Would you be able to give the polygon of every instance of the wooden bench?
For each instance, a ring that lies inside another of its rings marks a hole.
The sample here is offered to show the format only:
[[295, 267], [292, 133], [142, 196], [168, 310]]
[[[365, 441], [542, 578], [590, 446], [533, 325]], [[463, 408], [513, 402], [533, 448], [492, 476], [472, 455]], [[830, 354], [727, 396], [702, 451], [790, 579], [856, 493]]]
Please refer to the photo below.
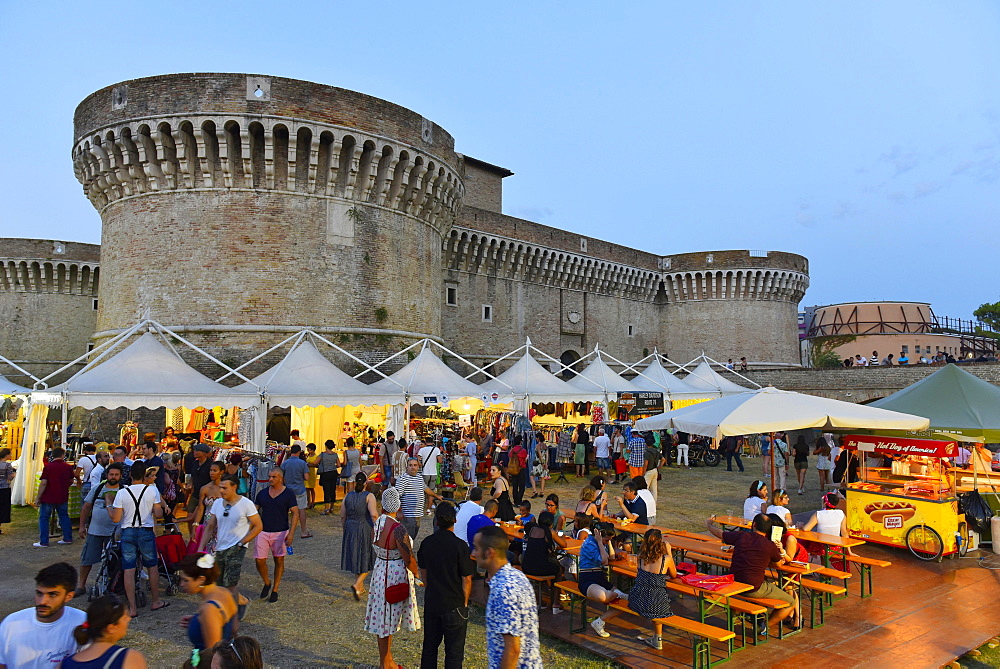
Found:
[[[727, 657], [714, 663], [711, 658], [711, 641], [726, 643], [736, 637], [734, 632], [675, 615], [664, 618], [658, 618], [651, 621], [666, 627], [692, 635], [692, 666], [698, 669], [707, 669], [730, 658]], [[571, 599], [570, 624], [571, 633], [585, 632], [587, 621], [586, 611], [588, 600], [581, 592], [577, 583], [573, 581], [563, 581], [555, 583], [555, 587], [570, 594]], [[623, 603], [615, 601], [607, 605], [609, 608], [634, 615], [638, 615]], [[576, 601], [581, 601], [581, 624], [579, 628], [573, 628]]]
[[535, 589], [536, 599], [539, 609], [543, 608], [542, 603], [542, 588], [543, 584], [548, 584], [550, 597], [549, 606], [554, 607], [556, 599], [555, 592], [553, 585], [555, 581], [555, 576], [537, 576], [526, 574], [525, 575]]
[[[878, 567], [883, 568], [891, 566], [891, 562], [883, 560], [855, 555], [845, 555], [844, 558], [848, 563], [858, 567], [861, 581], [861, 598], [871, 596], [873, 592], [872, 577], [872, 567]], [[867, 594], [865, 594], [866, 588], [866, 575], [867, 577]]]
[[[825, 624], [825, 618], [826, 598], [829, 597], [831, 604], [834, 596], [846, 595], [847, 590], [846, 587], [803, 578], [801, 581], [801, 586], [809, 591], [810, 599], [810, 627], [815, 628]], [[818, 605], [820, 622], [818, 626], [815, 621], [815, 613]]]
[[[750, 597], [746, 595], [738, 595], [740, 599], [766, 608], [775, 610], [787, 608], [793, 605], [783, 600], [766, 598], [760, 598]], [[779, 623], [778, 636], [779, 640], [784, 638], [784, 626]], [[757, 639], [757, 629], [755, 628], [754, 633]], [[762, 643], [766, 643], [767, 637], [765, 637]]]
[[[761, 619], [766, 619], [767, 609], [761, 606], [733, 597], [706, 594], [704, 598], [710, 602], [728, 607], [730, 611], [730, 617], [727, 621], [729, 629], [735, 632], [735, 619], [748, 617], [755, 631]], [[667, 589], [680, 594], [695, 597], [700, 597], [699, 591], [691, 586], [673, 582], [668, 580], [666, 585]], [[742, 647], [747, 647], [747, 640], [746, 625], [740, 625], [740, 630]], [[755, 646], [758, 642], [756, 632], [752, 632]], [[733, 649], [730, 644], [730, 653]], [[737, 615], [733, 615], [734, 611]]]

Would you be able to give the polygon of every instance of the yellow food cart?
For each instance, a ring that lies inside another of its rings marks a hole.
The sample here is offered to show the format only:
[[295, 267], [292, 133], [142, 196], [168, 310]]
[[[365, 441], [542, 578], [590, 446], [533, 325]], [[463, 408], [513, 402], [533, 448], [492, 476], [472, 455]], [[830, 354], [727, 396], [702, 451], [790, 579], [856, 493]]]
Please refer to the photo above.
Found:
[[[856, 450], [861, 461], [861, 480], [848, 485], [847, 504], [847, 527], [852, 537], [875, 543], [907, 548], [921, 560], [939, 560], [945, 555], [955, 554], [966, 545], [967, 531], [964, 515], [959, 512], [954, 476], [950, 471], [950, 463], [958, 454], [956, 442], [866, 435], [848, 435], [845, 440], [847, 450]], [[874, 466], [868, 464], [871, 457], [884, 462]]]

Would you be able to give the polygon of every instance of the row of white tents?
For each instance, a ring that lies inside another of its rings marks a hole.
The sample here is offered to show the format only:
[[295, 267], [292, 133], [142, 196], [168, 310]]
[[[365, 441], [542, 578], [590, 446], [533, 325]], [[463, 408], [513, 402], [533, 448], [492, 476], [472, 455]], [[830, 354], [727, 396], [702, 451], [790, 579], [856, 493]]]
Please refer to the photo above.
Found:
[[[2, 360], [36, 381], [32, 389], [17, 386], [0, 375], [0, 394], [28, 396], [30, 403], [18, 471], [27, 475], [16, 478], [14, 503], [26, 503], [34, 495], [25, 482], [34, 480], [44, 448], [48, 407], [61, 407], [66, 426], [69, 407], [95, 408], [232, 407], [248, 410], [254, 424], [250, 450], [263, 451], [267, 407], [387, 406], [394, 420], [405, 425], [410, 404], [447, 404], [452, 400], [479, 400], [485, 405], [510, 405], [524, 412], [531, 403], [609, 401], [622, 392], [661, 392], [667, 401], [712, 399], [748, 390], [713, 371], [707, 357], [676, 367], [689, 373], [683, 380], [666, 370], [656, 352], [629, 366], [598, 348], [572, 365], [577, 369], [587, 365], [567, 381], [556, 376], [568, 367], [527, 342], [495, 362], [515, 360], [507, 370], [495, 376], [431, 340], [421, 340], [375, 365], [369, 365], [321, 335], [307, 329], [297, 333], [234, 369], [160, 324], [146, 319], [40, 380], [1, 356]], [[215, 381], [188, 364], [177, 351], [179, 345], [226, 371]], [[241, 371], [286, 345], [289, 350], [277, 364], [250, 379]], [[316, 346], [333, 350], [353, 361], [360, 371], [352, 376], [335, 365]], [[453, 370], [435, 351], [461, 361], [471, 371], [465, 376]], [[48, 381], [80, 364], [84, 365], [66, 381], [49, 388]], [[392, 374], [382, 370], [406, 356], [410, 360]], [[608, 360], [635, 377], [627, 380], [612, 368]], [[242, 383], [231, 387], [219, 382], [233, 375]], [[358, 378], [367, 374], [382, 377], [369, 385]], [[544, 367], [539, 359], [554, 367], [555, 374]], [[486, 376], [480, 384], [471, 379]]]

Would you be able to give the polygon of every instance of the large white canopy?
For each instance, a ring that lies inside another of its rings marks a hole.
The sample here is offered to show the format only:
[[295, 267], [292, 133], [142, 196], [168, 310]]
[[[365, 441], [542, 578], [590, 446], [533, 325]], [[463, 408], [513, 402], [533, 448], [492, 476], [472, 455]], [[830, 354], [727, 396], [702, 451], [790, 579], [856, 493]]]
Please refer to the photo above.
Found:
[[636, 421], [635, 428], [639, 430], [653, 430], [673, 428], [686, 432], [715, 438], [811, 428], [925, 430], [931, 422], [926, 418], [882, 409], [766, 387], [693, 405]]
[[[309, 339], [304, 339], [291, 349], [282, 361], [252, 380], [266, 395], [269, 404], [276, 406], [314, 407], [345, 406], [363, 406], [401, 403], [405, 400], [402, 388], [393, 384], [395, 391], [383, 391], [355, 379], [341, 370], [323, 355]], [[245, 382], [234, 389], [245, 392], [255, 392], [254, 385]]]
[[590, 394], [601, 394], [605, 393], [612, 394], [624, 391], [638, 391], [642, 389], [618, 374], [604, 361], [601, 355], [597, 353], [594, 358], [586, 368], [566, 383], [577, 390]]
[[666, 370], [655, 356], [650, 363], [636, 377], [631, 380], [632, 384], [644, 390], [655, 392], [664, 392], [666, 399], [675, 400], [713, 398], [720, 396], [718, 392], [692, 387]]
[[480, 385], [484, 395], [491, 393], [499, 386], [503, 389], [499, 393], [505, 397], [526, 398], [535, 403], [541, 402], [600, 401], [604, 396], [597, 386], [592, 384], [588, 390], [582, 390], [563, 381], [544, 368], [529, 352], [525, 351], [524, 355], [515, 362], [512, 366], [496, 377], [507, 386], [503, 386], [492, 380]]
[[11, 382], [0, 374], [0, 395], [27, 395], [31, 392], [26, 388], [17, 385]]
[[52, 398], [55, 394], [62, 394], [71, 406], [80, 406], [87, 409], [124, 407], [131, 409], [139, 408], [217, 406], [246, 408], [260, 404], [260, 392], [229, 388], [206, 377], [191, 367], [176, 353], [161, 343], [154, 334], [147, 332], [123, 350], [96, 366], [84, 369], [64, 383], [44, 391], [33, 391], [32, 396]]
[[704, 360], [683, 379], [687, 385], [701, 391], [713, 391], [722, 395], [747, 392], [748, 388], [739, 385], [727, 379], [712, 369], [708, 361]]
[[463, 377], [448, 367], [439, 357], [435, 355], [425, 343], [416, 357], [405, 366], [390, 376], [396, 383], [384, 378], [369, 387], [374, 391], [388, 393], [399, 393], [402, 385], [402, 392], [409, 396], [409, 402], [422, 405], [424, 397], [435, 397], [434, 404], [462, 398], [472, 398], [481, 399], [484, 392], [479, 386]]

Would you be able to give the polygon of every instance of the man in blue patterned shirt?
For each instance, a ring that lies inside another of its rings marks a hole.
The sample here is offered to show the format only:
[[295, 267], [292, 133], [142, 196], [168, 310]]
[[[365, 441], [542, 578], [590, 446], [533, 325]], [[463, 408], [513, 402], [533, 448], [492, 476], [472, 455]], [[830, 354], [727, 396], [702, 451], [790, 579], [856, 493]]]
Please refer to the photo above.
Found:
[[486, 610], [488, 666], [492, 669], [539, 669], [543, 666], [539, 645], [537, 606], [532, 586], [523, 573], [513, 568], [507, 561], [506, 552], [510, 543], [504, 531], [496, 526], [487, 526], [475, 533], [473, 555], [479, 567], [486, 570], [490, 590]]
[[629, 467], [629, 479], [634, 478], [637, 476], [644, 476], [646, 465], [646, 455], [647, 443], [642, 434], [638, 431], [632, 431], [630, 438], [627, 443], [627, 459]]

